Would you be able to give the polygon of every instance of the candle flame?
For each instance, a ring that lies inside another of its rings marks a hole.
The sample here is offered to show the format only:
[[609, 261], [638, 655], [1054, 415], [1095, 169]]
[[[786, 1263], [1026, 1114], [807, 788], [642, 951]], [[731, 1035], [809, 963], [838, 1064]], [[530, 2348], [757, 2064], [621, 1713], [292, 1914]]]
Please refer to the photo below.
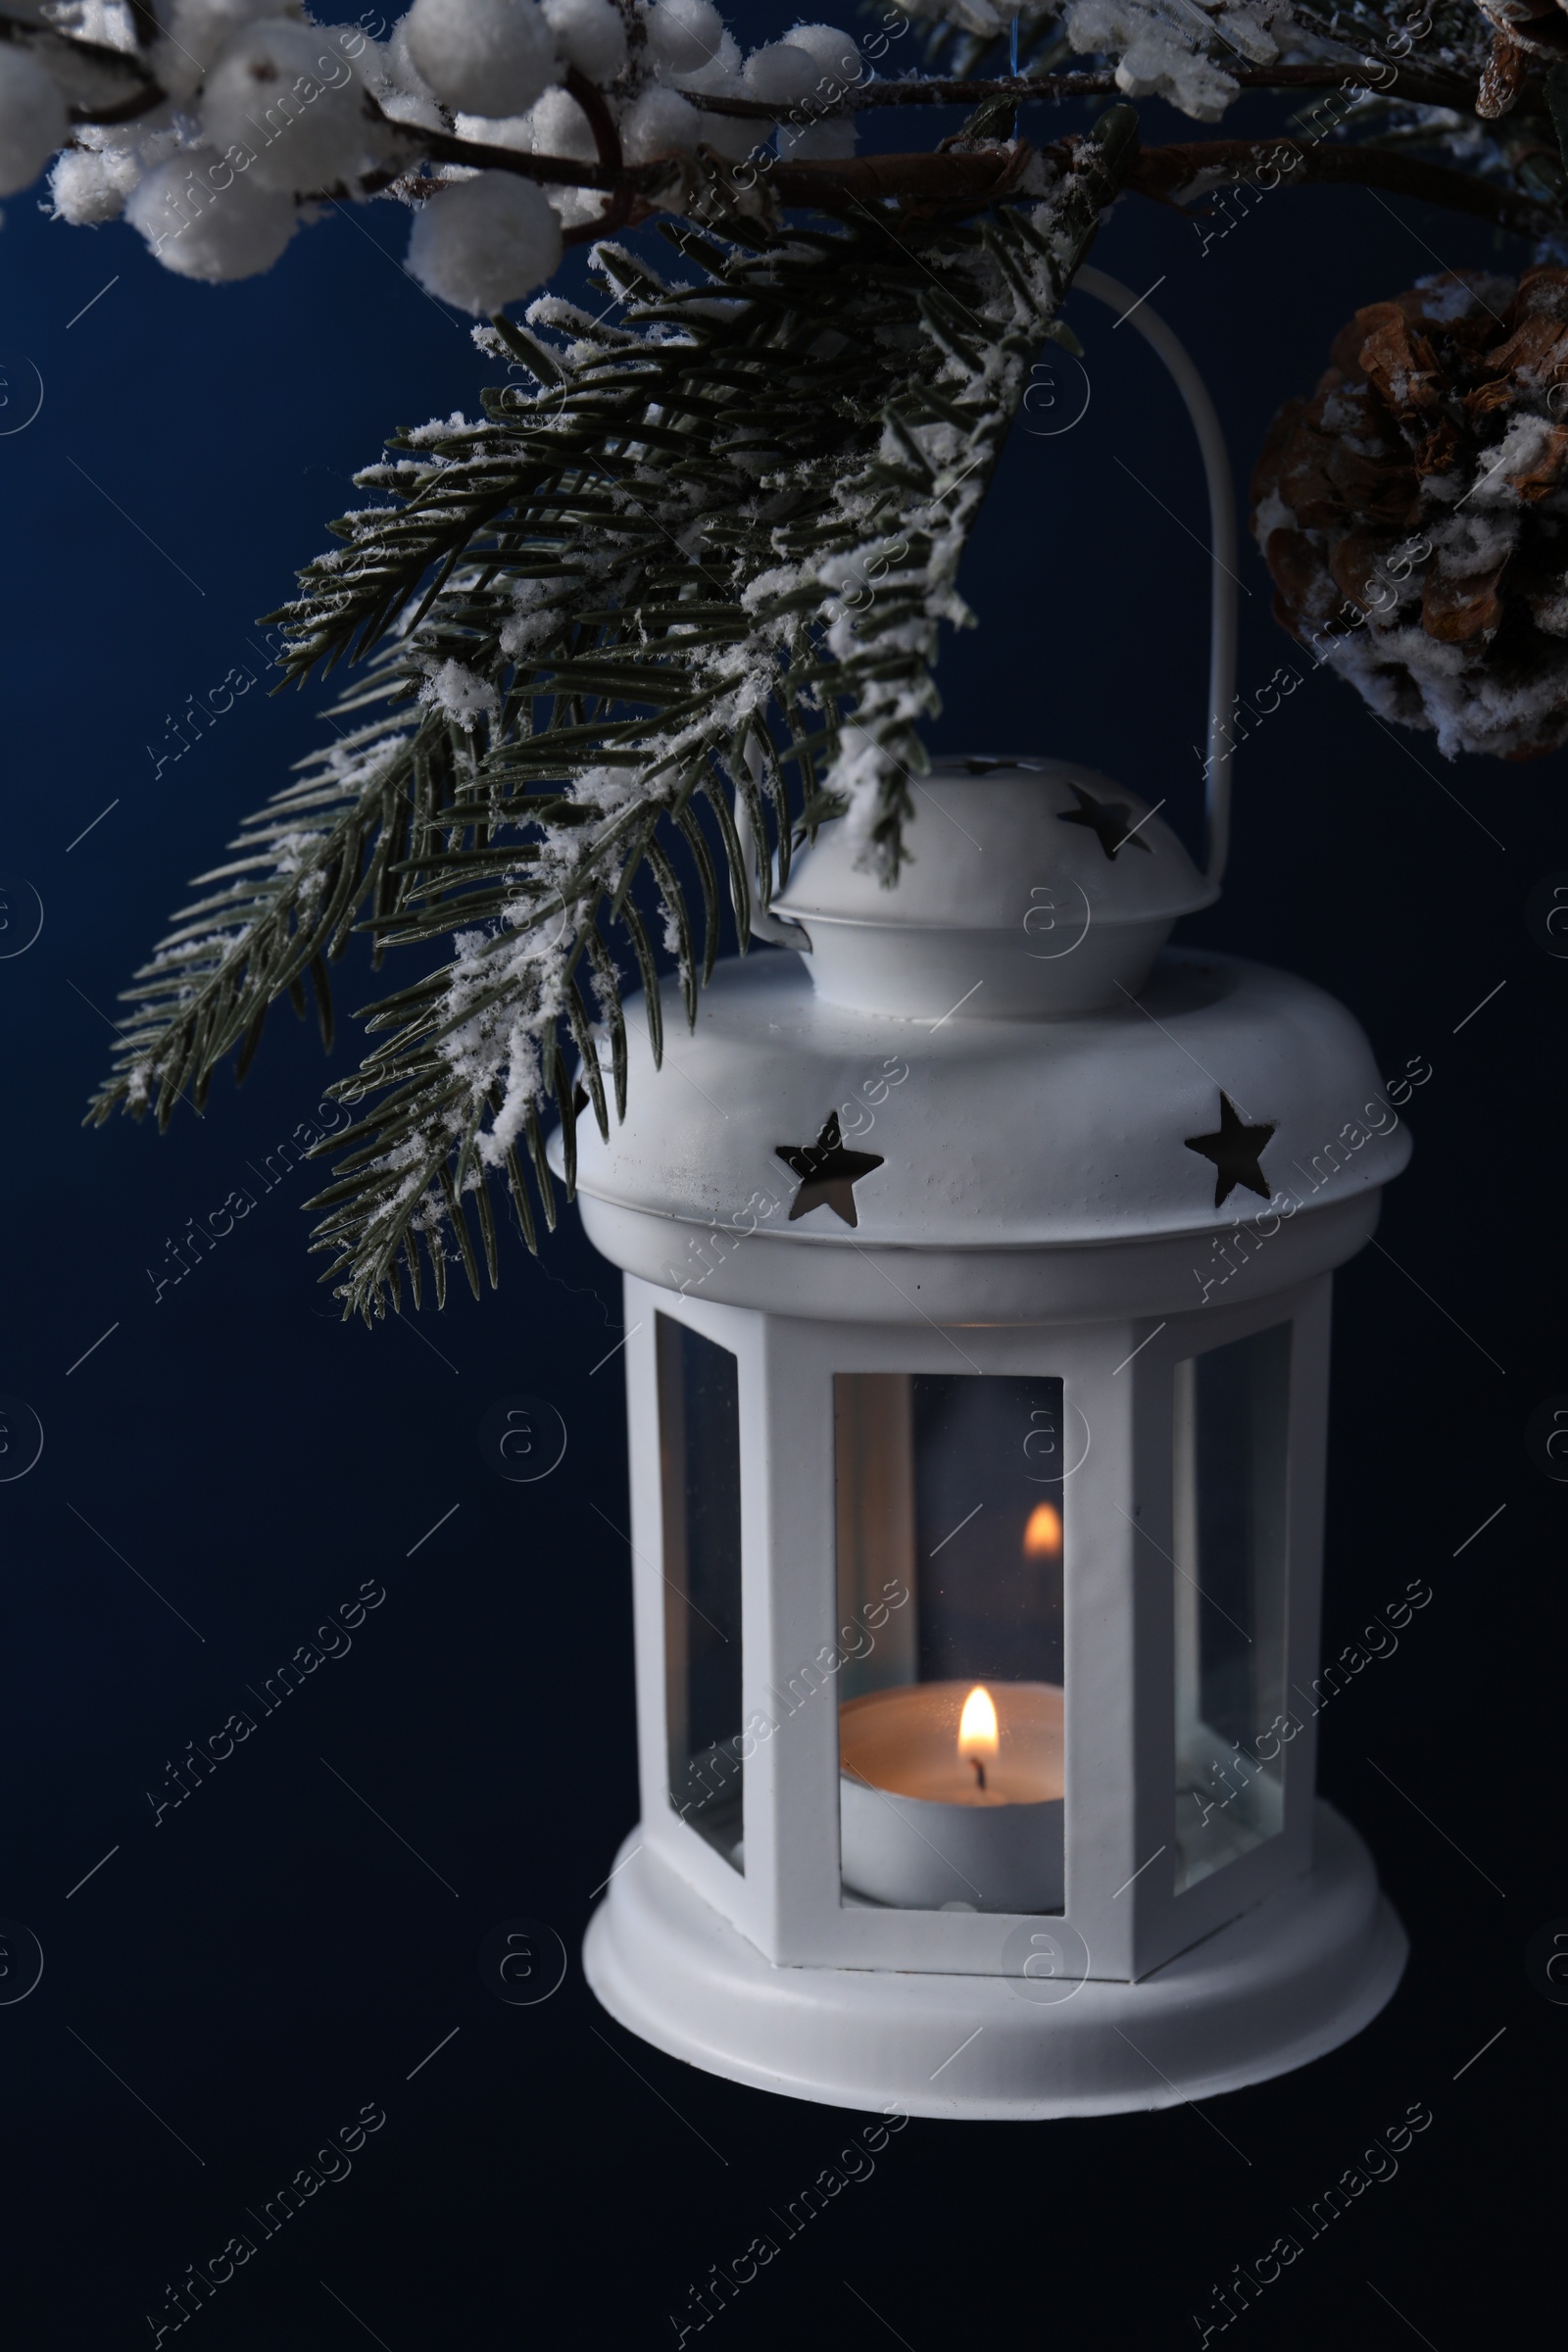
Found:
[[976, 1686], [969, 1693], [962, 1708], [957, 1740], [958, 1753], [962, 1758], [996, 1757], [999, 1747], [999, 1733], [997, 1713], [989, 1691], [983, 1686]]
[[1023, 1540], [1024, 1556], [1031, 1558], [1058, 1553], [1062, 1544], [1062, 1519], [1057, 1507], [1047, 1501], [1041, 1501], [1034, 1506], [1026, 1524]]

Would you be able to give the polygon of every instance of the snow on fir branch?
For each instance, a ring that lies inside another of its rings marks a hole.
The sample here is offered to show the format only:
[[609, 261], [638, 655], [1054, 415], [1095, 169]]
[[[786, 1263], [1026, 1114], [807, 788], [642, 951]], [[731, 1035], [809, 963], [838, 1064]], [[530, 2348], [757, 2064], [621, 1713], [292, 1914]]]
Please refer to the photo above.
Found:
[[[89, 226], [124, 218], [168, 268], [213, 280], [265, 270], [327, 201], [396, 200], [414, 213], [408, 267], [430, 293], [490, 321], [475, 338], [530, 380], [396, 439], [282, 614], [288, 676], [367, 664], [331, 714], [336, 739], [251, 821], [134, 980], [116, 1067], [91, 1115], [200, 1105], [228, 1055], [242, 1076], [280, 996], [333, 1032], [329, 967], [356, 931], [435, 961], [365, 1013], [369, 1054], [335, 1093], [355, 1110], [316, 1236], [345, 1309], [371, 1316], [445, 1287], [450, 1258], [497, 1278], [497, 1190], [531, 1247], [557, 1213], [543, 1124], [558, 1115], [569, 1192], [578, 1118], [621, 1113], [628, 1062], [622, 984], [634, 969], [660, 1058], [659, 946], [676, 960], [688, 1019], [718, 953], [725, 883], [744, 949], [751, 904], [820, 822], [843, 819], [865, 865], [896, 881], [943, 628], [966, 624], [957, 572], [974, 518], [1043, 337], [1100, 222], [1124, 193], [1192, 206], [1223, 187], [1363, 183], [1469, 211], [1558, 259], [1567, 248], [1568, 0], [1540, 0], [1528, 26], [1447, 0], [1049, 0], [1012, 20], [991, 0], [877, 0], [863, 38], [811, 23], [744, 55], [710, 0], [421, 0], [396, 23], [321, 24], [275, 0], [0, 0], [0, 193], [24, 187], [48, 165], [55, 217]], [[1146, 148], [1126, 104], [1082, 134], [1031, 145], [1023, 110], [1121, 92], [1162, 95], [1201, 122], [1256, 89], [1306, 105], [1281, 135]], [[913, 151], [855, 153], [861, 115], [974, 101], [961, 131]], [[542, 287], [578, 241], [602, 290], [593, 315]], [[668, 279], [610, 232], [655, 222], [681, 262]]]
[[689, 1018], [719, 947], [719, 877], [696, 810], [706, 804], [744, 945], [752, 896], [800, 831], [842, 809], [885, 876], [896, 875], [942, 624], [966, 620], [955, 580], [966, 534], [1041, 343], [1109, 195], [1134, 119], [1123, 109], [1028, 201], [977, 225], [859, 220], [779, 241], [742, 223], [728, 239], [668, 223], [684, 271], [666, 283], [625, 248], [603, 243], [591, 259], [610, 311], [598, 318], [545, 296], [522, 327], [478, 330], [490, 351], [525, 363], [538, 388], [486, 393], [482, 422], [455, 418], [403, 436], [358, 482], [387, 499], [342, 520], [343, 547], [310, 566], [283, 622], [294, 675], [379, 647], [334, 717], [347, 731], [247, 828], [138, 978], [117, 1069], [94, 1113], [200, 1102], [221, 1058], [254, 1054], [269, 1004], [311, 983], [329, 1034], [328, 962], [359, 924], [384, 949], [452, 938], [448, 960], [368, 1010], [369, 1055], [336, 1091], [363, 1109], [326, 1193], [318, 1240], [347, 1309], [369, 1315], [421, 1293], [420, 1240], [439, 1299], [452, 1248], [477, 1290], [479, 1254], [497, 1274], [492, 1182], [510, 1196], [528, 1246], [556, 1212], [540, 1122], [552, 1105], [562, 1120], [569, 1188], [577, 1116], [590, 1107], [603, 1132], [624, 1106], [626, 1049], [617, 944], [640, 975], [656, 1059], [662, 1046], [651, 920], [677, 960]]

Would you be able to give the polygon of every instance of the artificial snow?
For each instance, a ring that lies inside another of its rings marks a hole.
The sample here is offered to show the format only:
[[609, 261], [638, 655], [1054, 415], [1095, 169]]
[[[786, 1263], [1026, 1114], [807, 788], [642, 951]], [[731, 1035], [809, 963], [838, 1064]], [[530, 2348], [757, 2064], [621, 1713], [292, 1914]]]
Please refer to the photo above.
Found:
[[[1190, 0], [1181, 9], [1152, 6], [1149, 0], [1069, 0], [1062, 20], [1072, 48], [1079, 53], [1107, 54], [1116, 59], [1115, 77], [1118, 88], [1131, 97], [1163, 96], [1189, 117], [1200, 121], [1216, 121], [1239, 92], [1236, 80], [1208, 61], [1202, 48], [1216, 27]], [[1274, 13], [1264, 0], [1264, 8], [1226, 11], [1225, 24], [1234, 48], [1244, 47], [1236, 35], [1243, 20], [1253, 34], [1243, 54], [1264, 43], [1264, 54], [1271, 59], [1277, 48], [1259, 22], [1265, 13]]]
[[478, 718], [497, 710], [499, 699], [496, 687], [453, 659], [449, 659], [430, 671], [418, 696], [419, 703], [439, 710], [466, 732], [471, 732]]
[[1495, 316], [1513, 296], [1512, 282], [1475, 272], [1462, 276], [1438, 272], [1416, 280], [1416, 291], [1421, 294], [1424, 317], [1433, 323], [1448, 323], [1473, 316], [1479, 308]]
[[141, 173], [135, 158], [122, 150], [68, 149], [58, 156], [48, 178], [54, 216], [73, 225], [94, 225], [120, 216]]

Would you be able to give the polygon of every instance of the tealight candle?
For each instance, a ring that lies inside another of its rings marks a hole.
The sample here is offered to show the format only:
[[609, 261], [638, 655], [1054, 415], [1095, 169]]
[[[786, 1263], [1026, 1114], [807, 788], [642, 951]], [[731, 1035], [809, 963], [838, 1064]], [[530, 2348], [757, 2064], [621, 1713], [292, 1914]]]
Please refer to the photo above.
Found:
[[1032, 1912], [1060, 1910], [1063, 1898], [1063, 1691], [1044, 1683], [934, 1682], [902, 1686], [846, 1701], [840, 1708], [842, 1874], [847, 1889], [885, 1904], [925, 1909], [958, 1906], [984, 1911]]

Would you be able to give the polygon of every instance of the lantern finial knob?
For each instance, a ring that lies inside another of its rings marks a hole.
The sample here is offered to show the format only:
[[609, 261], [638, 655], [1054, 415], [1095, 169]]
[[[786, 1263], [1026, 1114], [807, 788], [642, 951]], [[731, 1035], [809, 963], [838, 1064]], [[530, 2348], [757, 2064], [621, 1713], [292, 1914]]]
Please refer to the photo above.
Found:
[[857, 846], [844, 826], [830, 827], [797, 859], [774, 906], [810, 937], [810, 976], [819, 996], [831, 1004], [909, 1020], [1062, 1018], [1121, 1006], [1140, 988], [1177, 917], [1212, 904], [1219, 889], [1198, 872], [1176, 835], [1152, 806], [1091, 770], [1056, 760], [978, 759], [941, 760], [915, 789], [915, 811], [905, 830], [910, 857], [892, 890], [856, 864]]

